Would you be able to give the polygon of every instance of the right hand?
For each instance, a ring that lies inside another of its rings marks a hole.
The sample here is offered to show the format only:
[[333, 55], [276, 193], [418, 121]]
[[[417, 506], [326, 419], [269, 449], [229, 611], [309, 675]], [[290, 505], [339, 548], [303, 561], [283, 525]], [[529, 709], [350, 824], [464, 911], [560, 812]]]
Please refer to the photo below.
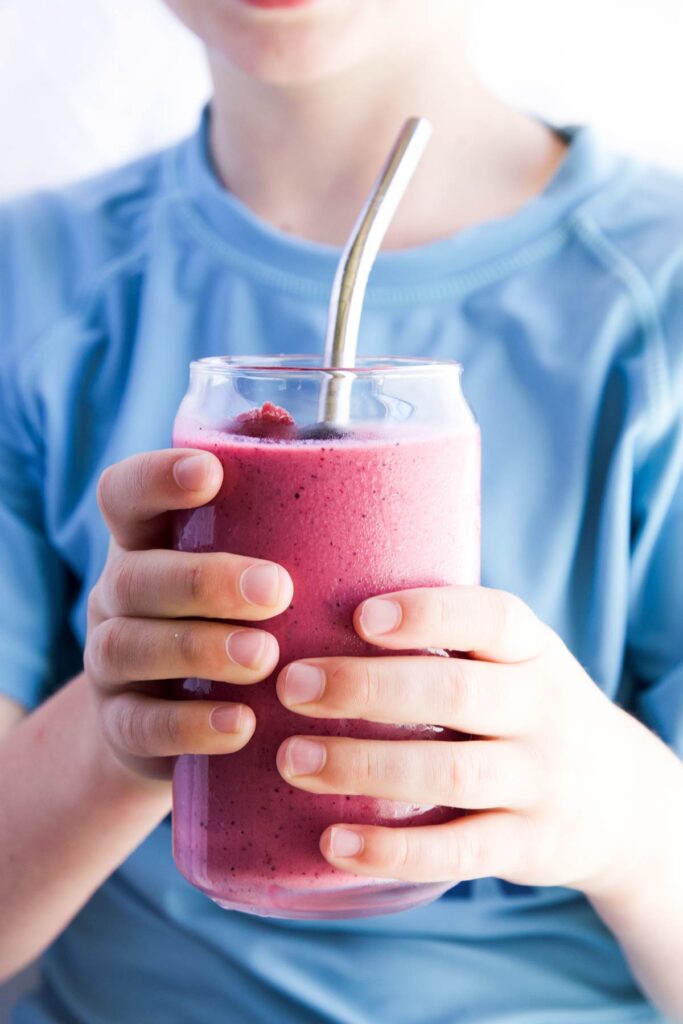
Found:
[[224, 683], [251, 684], [264, 679], [273, 671], [280, 656], [276, 639], [267, 632], [215, 620], [265, 620], [285, 610], [293, 598], [292, 580], [284, 569], [269, 562], [225, 553], [189, 553], [170, 550], [170, 511], [203, 506], [217, 494], [222, 482], [222, 463], [212, 454], [189, 449], [172, 449], [134, 456], [108, 468], [99, 480], [98, 501], [111, 535], [107, 564], [90, 595], [84, 663], [98, 706], [98, 717], [106, 742], [122, 765], [145, 777], [169, 778], [175, 757], [181, 754], [223, 754], [237, 751], [249, 741], [255, 728], [255, 715], [247, 705], [203, 700], [182, 701], [166, 699], [164, 683], [177, 678], [196, 677]]

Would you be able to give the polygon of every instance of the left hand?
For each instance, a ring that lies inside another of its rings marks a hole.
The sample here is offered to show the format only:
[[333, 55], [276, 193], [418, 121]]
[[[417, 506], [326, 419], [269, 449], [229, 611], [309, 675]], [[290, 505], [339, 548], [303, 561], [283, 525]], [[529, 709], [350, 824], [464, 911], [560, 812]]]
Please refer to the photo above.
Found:
[[369, 599], [355, 611], [355, 630], [368, 642], [394, 651], [435, 648], [469, 652], [470, 658], [423, 656], [311, 659], [289, 665], [278, 676], [277, 693], [284, 706], [307, 717], [357, 719], [385, 723], [426, 723], [473, 735], [473, 739], [449, 741], [290, 737], [278, 749], [278, 769], [289, 784], [314, 793], [346, 794], [467, 809], [470, 814], [433, 826], [383, 827], [339, 824], [326, 829], [321, 838], [321, 852], [332, 865], [357, 874], [416, 882], [458, 881], [494, 875], [516, 884], [569, 886], [597, 896], [621, 882], [627, 885], [651, 868], [650, 847], [657, 844], [657, 823], [666, 812], [666, 793], [679, 778], [676, 758], [641, 724], [607, 699], [560, 640], [520, 599], [501, 591], [468, 586], [410, 590]]

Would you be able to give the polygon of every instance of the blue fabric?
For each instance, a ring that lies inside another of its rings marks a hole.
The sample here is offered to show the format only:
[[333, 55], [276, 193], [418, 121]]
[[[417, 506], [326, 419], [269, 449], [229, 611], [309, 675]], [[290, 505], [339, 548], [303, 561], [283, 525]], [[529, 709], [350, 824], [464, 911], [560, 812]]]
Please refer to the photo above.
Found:
[[[680, 751], [683, 747], [683, 416], [683, 185], [677, 179], [606, 154], [587, 131], [574, 131], [564, 164], [546, 191], [515, 214], [417, 249], [381, 255], [372, 274], [362, 326], [362, 351], [459, 359], [465, 366], [464, 386], [483, 434], [483, 583], [518, 593], [559, 634], [607, 695], [632, 709]], [[107, 538], [94, 501], [96, 482], [102, 468], [134, 452], [167, 446], [191, 358], [218, 353], [318, 352], [337, 250], [296, 240], [261, 223], [218, 184], [206, 155], [206, 121], [195, 136], [176, 147], [66, 191], [29, 197], [0, 209], [0, 688], [32, 708], [74, 670], [84, 637], [86, 597], [105, 561]], [[222, 911], [189, 886], [173, 868], [168, 823], [162, 824], [99, 891], [44, 957], [45, 988], [15, 1010], [14, 1024], [142, 1022], [337, 1022], [341, 1024], [480, 1022], [571, 1024], [660, 1020], [637, 991], [616, 944], [580, 896], [564, 890], [528, 890], [485, 879], [456, 889], [432, 906], [393, 917], [327, 924], [274, 922]]]

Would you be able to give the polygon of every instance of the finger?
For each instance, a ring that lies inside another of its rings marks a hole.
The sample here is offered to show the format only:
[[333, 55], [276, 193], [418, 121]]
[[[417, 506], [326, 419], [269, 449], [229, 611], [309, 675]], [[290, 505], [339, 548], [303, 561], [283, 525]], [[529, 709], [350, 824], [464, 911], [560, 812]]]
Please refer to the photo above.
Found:
[[285, 610], [292, 600], [293, 586], [289, 573], [274, 563], [223, 553], [205, 553], [199, 554], [159, 550], [129, 552], [123, 551], [111, 557], [98, 587], [102, 618], [120, 616], [154, 617], [202, 617], [216, 619], [260, 620], [269, 618]]
[[393, 656], [386, 658], [332, 658], [293, 662], [281, 671], [277, 681], [277, 695], [285, 706], [299, 714], [315, 718], [356, 719], [389, 724], [430, 724], [477, 735], [503, 737], [521, 735], [533, 730], [540, 717], [541, 702], [536, 677], [525, 665], [501, 666], [486, 662], [455, 658]]
[[168, 521], [165, 515], [169, 510], [189, 509], [204, 505], [215, 496], [222, 482], [222, 469], [220, 461], [211, 453], [190, 449], [170, 449], [134, 455], [108, 468], [100, 478], [98, 486], [98, 501], [102, 514], [113, 537], [121, 547], [131, 550], [162, 546], [166, 539]]
[[413, 882], [462, 881], [492, 876], [505, 878], [512, 874], [516, 876], [523, 866], [524, 837], [521, 819], [509, 813], [497, 811], [467, 816], [441, 825], [404, 827], [387, 827], [348, 825], [335, 825], [325, 830], [320, 839], [320, 851], [328, 861], [342, 870], [361, 875], [390, 878]]
[[280, 775], [293, 786], [313, 793], [353, 795], [427, 805], [436, 805], [463, 809], [520, 808], [532, 803], [535, 791], [531, 762], [521, 746], [508, 741], [431, 741], [361, 740], [348, 738], [296, 736], [286, 739], [278, 750], [277, 764]]
[[527, 661], [535, 657], [549, 644], [551, 632], [518, 597], [503, 591], [474, 586], [411, 589], [365, 600], [356, 610], [353, 623], [359, 635], [369, 642], [389, 649], [439, 648], [454, 651], [469, 652], [477, 659], [506, 663]]
[[111, 744], [128, 757], [158, 758], [186, 754], [224, 754], [234, 752], [244, 747], [254, 733], [255, 717], [252, 709], [245, 705], [204, 701], [179, 701], [159, 699], [148, 695], [128, 692], [114, 695], [103, 702], [101, 711], [103, 729]]
[[279, 655], [278, 643], [272, 635], [264, 631], [195, 620], [164, 621], [151, 619], [117, 618], [106, 620], [89, 634], [85, 655], [86, 671], [102, 689], [117, 689], [126, 683], [192, 677], [221, 682], [246, 684], [263, 680], [275, 669]]

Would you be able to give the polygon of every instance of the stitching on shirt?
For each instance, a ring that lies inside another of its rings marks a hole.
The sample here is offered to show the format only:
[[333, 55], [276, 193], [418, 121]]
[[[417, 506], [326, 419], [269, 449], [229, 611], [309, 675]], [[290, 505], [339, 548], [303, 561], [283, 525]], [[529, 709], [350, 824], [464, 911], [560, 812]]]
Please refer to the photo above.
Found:
[[[570, 235], [569, 224], [560, 224], [518, 250], [469, 271], [446, 273], [443, 280], [411, 286], [385, 286], [369, 284], [364, 305], [370, 306], [387, 304], [405, 305], [420, 301], [448, 300], [476, 287], [483, 287], [517, 270], [524, 269], [553, 255], [565, 244]], [[215, 231], [204, 220], [196, 208], [193, 198], [184, 190], [179, 168], [180, 148], [176, 148], [168, 165], [168, 175], [172, 182], [174, 196], [178, 201], [175, 209], [190, 234], [235, 271], [245, 274], [266, 285], [304, 297], [325, 301], [329, 298], [331, 282], [317, 281], [273, 268], [244, 253]]]
[[[141, 239], [133, 244], [124, 252], [114, 256], [95, 272], [90, 280], [86, 280], [68, 308], [57, 319], [43, 327], [28, 344], [29, 356], [35, 351], [40, 349], [44, 341], [67, 324], [71, 320], [83, 315], [96, 299], [100, 291], [112, 277], [146, 256], [149, 248], [149, 234], [145, 230]], [[179, 192], [169, 191], [168, 186], [170, 157], [179, 150], [179, 145], [152, 155], [158, 164], [158, 178], [163, 190], [156, 194], [149, 208], [150, 218], [160, 205], [181, 197]]]
[[[17, 360], [15, 378], [18, 390], [21, 371], [34, 364], [39, 357], [44, 347], [51, 339], [71, 322], [77, 323], [87, 312], [96, 299], [100, 291], [112, 277], [128, 266], [133, 265], [147, 254], [147, 238], [126, 252], [109, 260], [91, 282], [84, 286], [78, 297], [73, 302], [71, 308], [53, 322], [41, 330], [26, 347], [22, 347], [23, 358]], [[44, 438], [29, 412], [30, 404], [23, 400], [23, 393], [20, 414], [18, 407], [10, 415], [17, 426], [16, 416], [21, 415], [21, 432], [28, 436], [35, 452], [40, 454], [41, 459]]]
[[105, 264], [89, 283], [84, 286], [69, 310], [52, 323], [40, 331], [28, 348], [27, 361], [29, 361], [39, 353], [43, 345], [55, 334], [71, 321], [77, 321], [89, 308], [96, 299], [101, 290], [111, 278], [123, 270], [141, 260], [146, 255], [148, 243], [146, 238], [124, 254], [116, 256]]
[[[474, 288], [491, 284], [517, 270], [524, 269], [553, 255], [567, 242], [570, 232], [567, 225], [561, 225], [518, 250], [478, 268], [463, 272], [454, 271], [439, 282], [431, 282], [421, 285], [395, 286], [369, 285], [364, 303], [368, 306], [388, 304], [405, 305], [420, 301], [448, 300]], [[331, 285], [284, 272], [265, 265], [240, 251], [206, 225], [189, 198], [184, 197], [176, 209], [192, 235], [235, 270], [273, 287], [307, 297], [326, 301], [329, 297]]]
[[639, 266], [613, 242], [585, 209], [580, 209], [572, 219], [577, 236], [597, 259], [603, 267], [620, 281], [625, 288], [633, 304], [645, 338], [646, 392], [653, 430], [663, 426], [670, 411], [672, 401], [664, 332], [658, 302], [652, 286]]
[[[81, 311], [96, 298], [98, 293], [105, 285], [110, 278], [143, 258], [146, 254], [148, 246], [148, 240], [146, 237], [125, 253], [111, 259], [84, 289], [79, 300], [75, 303], [74, 313]], [[159, 197], [160, 202], [166, 197]]]
[[[548, 258], [560, 250], [569, 237], [570, 232], [567, 225], [560, 225], [517, 251], [473, 270], [455, 271], [441, 281], [410, 286], [369, 285], [366, 304], [370, 306], [385, 304], [405, 305], [421, 300], [434, 300], [454, 298], [474, 288], [492, 284], [508, 274]], [[175, 209], [195, 238], [208, 247], [234, 270], [248, 274], [265, 285], [308, 297], [328, 301], [331, 285], [306, 279], [265, 265], [233, 247], [212, 230], [197, 212], [192, 201], [183, 196], [184, 202]]]

